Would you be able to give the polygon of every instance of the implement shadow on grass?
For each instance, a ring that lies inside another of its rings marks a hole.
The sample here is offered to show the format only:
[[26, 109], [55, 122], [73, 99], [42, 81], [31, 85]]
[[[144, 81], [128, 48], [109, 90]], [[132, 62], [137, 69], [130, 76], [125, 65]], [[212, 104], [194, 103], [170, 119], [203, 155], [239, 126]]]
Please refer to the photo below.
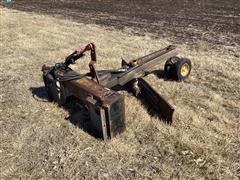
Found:
[[165, 70], [155, 70], [151, 72], [153, 74], [160, 79], [162, 79], [167, 80], [166, 75], [164, 71]]
[[35, 100], [40, 101], [47, 102], [48, 100], [47, 92], [46, 91], [45, 87], [32, 87], [28, 89], [32, 92], [32, 96]]
[[[69, 97], [67, 100], [67, 102], [64, 106], [60, 107], [63, 108], [68, 111], [69, 115], [64, 119], [69, 121], [73, 124], [92, 136], [96, 138], [103, 138], [102, 135], [99, 134], [94, 131], [92, 126], [90, 123], [90, 118], [89, 113], [87, 108], [82, 105], [81, 104], [78, 99], [73, 97]], [[43, 86], [39, 87], [32, 87], [28, 89], [31, 91], [33, 98], [37, 101], [46, 102], [50, 102], [48, 99], [48, 95], [45, 87]], [[51, 102], [54, 103], [56, 102]]]
[[145, 72], [146, 74], [146, 76], [150, 74], [152, 74], [156, 76], [157, 78], [161, 79], [168, 80], [164, 71], [165, 70], [159, 69], [158, 70], [148, 71], [150, 72]]

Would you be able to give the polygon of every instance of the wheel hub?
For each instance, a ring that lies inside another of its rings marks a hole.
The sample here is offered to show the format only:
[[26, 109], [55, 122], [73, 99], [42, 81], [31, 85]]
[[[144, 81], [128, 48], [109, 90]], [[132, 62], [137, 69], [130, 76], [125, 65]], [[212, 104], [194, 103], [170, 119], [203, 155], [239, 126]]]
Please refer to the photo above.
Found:
[[186, 63], [182, 65], [181, 70], [181, 75], [184, 77], [188, 75], [190, 67], [188, 67], [190, 66]]

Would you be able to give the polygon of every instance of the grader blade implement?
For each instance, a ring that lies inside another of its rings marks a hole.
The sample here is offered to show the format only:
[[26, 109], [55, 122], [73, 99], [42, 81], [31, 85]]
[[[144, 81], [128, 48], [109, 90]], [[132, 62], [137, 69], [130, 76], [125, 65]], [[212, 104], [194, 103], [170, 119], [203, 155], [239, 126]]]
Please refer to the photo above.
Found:
[[149, 105], [149, 107], [152, 107], [159, 116], [159, 117], [163, 119], [166, 123], [171, 124], [172, 122], [173, 115], [174, 111], [174, 107], [170, 103], [166, 101], [164, 97], [162, 96], [147, 83], [144, 79], [140, 78], [138, 81], [138, 83], [140, 90], [140, 94], [142, 98], [144, 98]]
[[[189, 75], [191, 70], [191, 62], [189, 59], [176, 57], [177, 53], [175, 46], [169, 46], [145, 56], [128, 62], [123, 59], [121, 68], [110, 70], [96, 70], [95, 65], [97, 61], [95, 49], [95, 45], [92, 42], [83, 48], [76, 49], [75, 51], [66, 58], [64, 62], [55, 64], [54, 66], [48, 66], [44, 65], [42, 68], [43, 74], [43, 78], [48, 95], [50, 101], [56, 101], [60, 106], [64, 106], [71, 97], [77, 98], [88, 111], [89, 115], [89, 121], [92, 126], [93, 130], [97, 132], [104, 139], [110, 139], [121, 133], [125, 130], [125, 119], [124, 96], [115, 91], [118, 89], [128, 89], [134, 93], [136, 97], [141, 97], [148, 103], [150, 107], [156, 111], [160, 118], [164, 120], [166, 123], [171, 124], [173, 120], [174, 107], [169, 103], [143, 79], [146, 76], [158, 65], [163, 62], [165, 62], [164, 69], [165, 77], [179, 81], [186, 79]], [[69, 66], [74, 63], [83, 56], [86, 51], [91, 51], [91, 60], [89, 64], [89, 72], [85, 74], [80, 74], [72, 70]]]

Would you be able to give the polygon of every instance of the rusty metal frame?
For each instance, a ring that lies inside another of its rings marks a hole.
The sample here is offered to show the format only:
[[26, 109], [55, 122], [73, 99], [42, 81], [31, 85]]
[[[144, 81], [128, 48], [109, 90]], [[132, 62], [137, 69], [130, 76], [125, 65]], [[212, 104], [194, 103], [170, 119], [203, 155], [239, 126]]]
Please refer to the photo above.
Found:
[[[135, 59], [129, 62], [123, 61], [121, 68], [113, 70], [98, 71], [94, 68], [97, 60], [95, 50], [95, 46], [92, 42], [83, 48], [80, 48], [76, 50], [66, 58], [64, 63], [61, 63], [51, 67], [45, 66], [42, 67], [43, 74], [46, 87], [53, 87], [53, 91], [55, 94], [55, 83], [60, 82], [61, 87], [60, 87], [62, 95], [60, 97], [65, 98], [55, 100], [63, 105], [68, 97], [73, 96], [81, 100], [85, 104], [92, 108], [96, 111], [95, 115], [92, 115], [92, 119], [93, 123], [98, 124], [96, 129], [98, 129], [102, 134], [103, 139], [109, 139], [124, 131], [125, 125], [124, 96], [113, 90], [110, 90], [118, 86], [122, 87], [131, 86], [138, 86], [140, 95], [146, 99], [153, 109], [155, 109], [167, 123], [171, 124], [174, 110], [174, 107], [170, 104], [159, 94], [144, 80], [142, 78], [157, 65], [177, 55], [176, 46], [170, 46], [152, 53], [143, 57]], [[80, 75], [72, 70], [68, 65], [75, 63], [76, 60], [83, 56], [86, 51], [91, 51], [91, 60], [89, 64], [90, 71], [89, 73]], [[100, 119], [101, 123], [96, 122], [96, 119]], [[114, 112], [114, 105], [118, 111]], [[115, 112], [118, 116], [114, 115]]]

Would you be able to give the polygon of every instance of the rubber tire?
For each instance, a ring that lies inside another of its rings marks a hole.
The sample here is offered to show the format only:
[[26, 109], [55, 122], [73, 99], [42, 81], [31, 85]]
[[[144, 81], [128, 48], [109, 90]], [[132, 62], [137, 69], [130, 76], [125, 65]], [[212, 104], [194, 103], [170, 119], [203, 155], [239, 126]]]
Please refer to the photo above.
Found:
[[52, 82], [45, 76], [43, 74], [43, 79], [46, 90], [47, 91], [48, 99], [50, 102], [54, 101], [53, 95], [51, 91], [51, 86]]
[[175, 65], [177, 62], [178, 61], [181, 59], [175, 56], [167, 60], [164, 66], [164, 73], [167, 79], [176, 79], [176, 75], [175, 70], [176, 72], [175, 68]]
[[[186, 79], [190, 74], [192, 66], [191, 63], [192, 62], [188, 59], [186, 58], [182, 58], [178, 60], [175, 64], [175, 69], [174, 67], [175, 71], [175, 79], [178, 81], [182, 81]], [[181, 71], [181, 69], [184, 64], [188, 64], [189, 68], [189, 71], [187, 75], [186, 76], [182, 76]]]
[[[190, 60], [186, 58], [173, 57], [169, 59], [168, 59], [165, 64], [164, 67], [164, 72], [167, 79], [170, 79], [178, 81], [182, 81], [186, 79], [189, 75], [191, 71], [192, 65]], [[181, 73], [181, 68], [186, 62], [189, 66], [189, 72], [186, 76], [182, 76]]]
[[[44, 83], [47, 91], [48, 96], [48, 100], [51, 102], [53, 101], [58, 103], [59, 106], [61, 106], [65, 104], [66, 102], [66, 97], [65, 93], [64, 88], [61, 82], [53, 80], [48, 79], [47, 77], [43, 76]], [[57, 87], [57, 83], [59, 83], [60, 87]], [[60, 98], [59, 96], [60, 94]]]

